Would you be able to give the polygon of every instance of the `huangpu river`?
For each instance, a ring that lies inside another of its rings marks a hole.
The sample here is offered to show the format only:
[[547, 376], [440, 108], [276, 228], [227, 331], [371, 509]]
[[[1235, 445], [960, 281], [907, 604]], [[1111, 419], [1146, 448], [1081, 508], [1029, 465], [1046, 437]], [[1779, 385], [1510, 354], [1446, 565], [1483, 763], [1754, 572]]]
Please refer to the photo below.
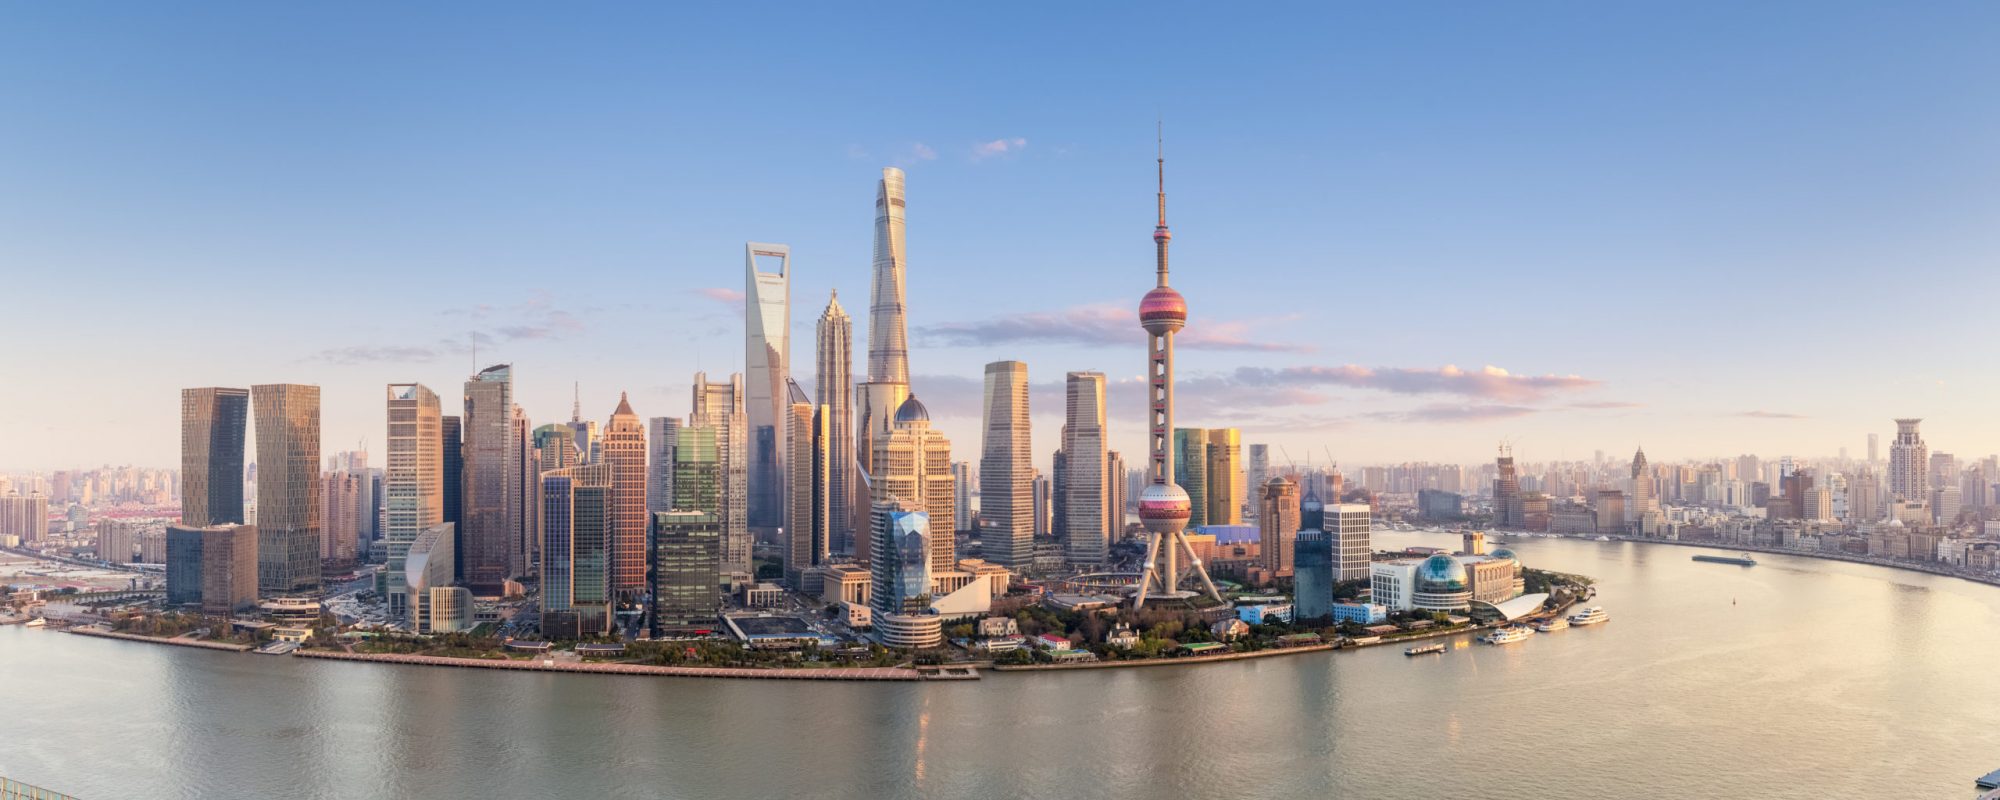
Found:
[[[1446, 654], [1410, 658], [1398, 646], [1181, 667], [987, 675], [975, 683], [834, 683], [566, 675], [326, 662], [102, 640], [18, 627], [0, 628], [0, 775], [86, 798], [1143, 798], [1971, 798], [1973, 778], [2000, 765], [2000, 588], [1871, 566], [1762, 554], [1753, 568], [1690, 561], [1701, 550], [1663, 545], [1524, 539], [1510, 545], [1528, 565], [1595, 576], [1612, 621], [1495, 648], [1463, 640]], [[1447, 535], [1377, 534], [1377, 547], [1457, 544]]]

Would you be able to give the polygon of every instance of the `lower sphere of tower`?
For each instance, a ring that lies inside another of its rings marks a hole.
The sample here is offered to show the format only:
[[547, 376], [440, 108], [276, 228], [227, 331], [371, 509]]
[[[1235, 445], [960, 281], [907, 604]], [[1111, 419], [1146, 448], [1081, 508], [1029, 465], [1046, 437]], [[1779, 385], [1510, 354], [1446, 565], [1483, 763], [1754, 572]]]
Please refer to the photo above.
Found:
[[1184, 530], [1191, 515], [1191, 501], [1186, 492], [1177, 484], [1151, 484], [1143, 490], [1138, 500], [1138, 513], [1143, 526], [1151, 533], [1168, 533]]

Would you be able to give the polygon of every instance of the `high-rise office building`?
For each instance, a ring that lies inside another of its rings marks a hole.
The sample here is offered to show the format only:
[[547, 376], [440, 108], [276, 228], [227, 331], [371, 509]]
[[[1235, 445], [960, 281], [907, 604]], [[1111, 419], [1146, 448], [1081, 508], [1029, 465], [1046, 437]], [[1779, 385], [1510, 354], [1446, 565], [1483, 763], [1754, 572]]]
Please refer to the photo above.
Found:
[[535, 450], [532, 436], [533, 424], [521, 406], [515, 404], [511, 411], [507, 445], [514, 458], [506, 482], [507, 504], [513, 535], [510, 540], [508, 570], [509, 576], [534, 576], [540, 563], [539, 480], [539, 453]]
[[[1168, 451], [1173, 429], [1174, 365], [1174, 337], [1186, 324], [1188, 308], [1184, 297], [1169, 286], [1168, 258], [1171, 235], [1165, 218], [1164, 163], [1163, 150], [1159, 157], [1158, 221], [1153, 236], [1156, 252], [1156, 286], [1143, 297], [1139, 307], [1139, 322], [1148, 335], [1147, 353], [1149, 462], [1150, 484], [1138, 498], [1139, 518], [1147, 533], [1147, 547], [1133, 607], [1139, 610], [1156, 588], [1160, 597], [1185, 597], [1179, 587], [1188, 573], [1197, 578], [1207, 594], [1218, 603], [1222, 599], [1184, 532], [1200, 502], [1175, 483], [1176, 470]], [[1189, 557], [1185, 570], [1178, 559], [1181, 550]]]
[[852, 320], [839, 303], [835, 290], [816, 325], [816, 365], [815, 390], [829, 429], [826, 457], [828, 461], [828, 516], [829, 546], [833, 552], [852, 554], [856, 547], [854, 539], [857, 522], [857, 507], [866, 505], [858, 501], [859, 484], [856, 474], [855, 433], [853, 429], [852, 399], [854, 394], [852, 375]]
[[167, 526], [165, 540], [165, 603], [170, 606], [187, 606], [200, 604], [202, 599], [203, 549], [202, 530], [206, 527], [182, 524]]
[[1329, 537], [1334, 558], [1336, 581], [1368, 580], [1370, 574], [1371, 552], [1370, 536], [1371, 526], [1371, 507], [1364, 503], [1336, 503], [1325, 506], [1323, 524]]
[[553, 423], [536, 427], [532, 433], [532, 446], [537, 452], [537, 470], [543, 472], [577, 466], [585, 462], [577, 445], [573, 428], [568, 424]]
[[[893, 510], [927, 513], [938, 519], [950, 520], [954, 514], [955, 490], [951, 467], [950, 444], [940, 431], [932, 429], [928, 409], [912, 394], [897, 412], [892, 430], [876, 440], [872, 461], [876, 467], [872, 478], [874, 514], [878, 517]], [[955, 542], [951, 536], [928, 534], [933, 573], [954, 570], [956, 565]], [[880, 529], [882, 521], [878, 518], [874, 527]]]
[[675, 494], [671, 505], [674, 510], [707, 512], [714, 515], [719, 525], [723, 500], [721, 495], [723, 482], [720, 449], [718, 445], [720, 428], [704, 424], [679, 427], [676, 431], [674, 474]]
[[467, 529], [463, 522], [464, 488], [464, 472], [462, 422], [461, 415], [441, 415], [439, 419], [439, 461], [441, 522], [453, 523], [454, 529], [454, 580], [461, 584], [466, 582], [465, 570]]
[[1297, 484], [1281, 476], [1271, 478], [1262, 486], [1258, 514], [1260, 538], [1260, 553], [1264, 568], [1274, 577], [1292, 577], [1295, 570], [1293, 540], [1301, 529], [1302, 505]]
[[1188, 527], [1199, 528], [1209, 524], [1208, 480], [1207, 433], [1204, 429], [1192, 428], [1183, 428], [1172, 431], [1176, 482], [1189, 497], [1191, 509]]
[[1646, 514], [1660, 510], [1655, 490], [1653, 477], [1642, 447], [1635, 452], [1631, 466], [1630, 477], [1631, 485], [1629, 495], [1630, 499], [1629, 510], [1635, 520], [1643, 520]]
[[648, 420], [647, 443], [648, 450], [646, 506], [650, 525], [651, 514], [673, 509], [674, 489], [673, 478], [674, 448], [681, 419], [672, 417], [653, 417]]
[[748, 573], [751, 568], [751, 535], [748, 528], [747, 508], [749, 464], [744, 379], [741, 374], [734, 374], [727, 383], [710, 383], [704, 373], [697, 373], [694, 379], [692, 412], [688, 423], [714, 427], [721, 482], [715, 511], [722, 527], [722, 569], [724, 573]]
[[1879, 476], [1868, 470], [1864, 470], [1859, 473], [1849, 477], [1847, 485], [1847, 499], [1848, 521], [1857, 523], [1878, 521], [1883, 518], [1886, 508]]
[[1929, 500], [1928, 449], [1918, 430], [1922, 419], [1913, 418], [1895, 419], [1898, 431], [1890, 447], [1890, 460], [1888, 476], [1888, 490], [1890, 498], [1921, 502]]
[[1242, 523], [1243, 509], [1248, 500], [1242, 467], [1240, 431], [1234, 428], [1220, 428], [1206, 430], [1206, 460], [1205, 491], [1208, 508], [1206, 516], [1207, 525], [1236, 525]]
[[804, 591], [806, 570], [826, 563], [831, 554], [829, 533], [831, 489], [831, 416], [826, 405], [814, 405], [796, 381], [786, 381], [791, 403], [787, 407], [785, 440], [789, 450], [784, 461], [788, 473], [785, 483], [785, 515], [782, 540], [785, 554], [784, 572], [787, 584], [797, 591]]
[[460, 545], [463, 578], [476, 594], [497, 595], [503, 591], [505, 581], [513, 576], [512, 565], [518, 560], [515, 541], [522, 510], [513, 501], [513, 484], [522, 468], [519, 451], [513, 446], [514, 405], [511, 366], [503, 364], [486, 368], [470, 378], [464, 385], [464, 485]]
[[877, 499], [873, 508], [875, 541], [871, 548], [875, 555], [871, 563], [871, 603], [877, 636], [883, 644], [894, 647], [927, 648], [942, 645], [942, 620], [932, 607], [936, 563], [933, 555], [940, 549], [930, 529], [931, 514], [906, 508], [897, 499]]
[[1867, 436], [1867, 457], [1868, 463], [1872, 465], [1878, 462], [1879, 458], [1878, 439], [1878, 434], [1870, 432]]
[[955, 531], [977, 533], [972, 501], [972, 490], [975, 485], [970, 462], [964, 461], [954, 461], [952, 467], [954, 479], [955, 497], [954, 506], [955, 510], [954, 527]]
[[[783, 244], [746, 243], [746, 350], [745, 403], [749, 445], [747, 525], [765, 530], [783, 525], [784, 507], [785, 416], [789, 401], [786, 382], [790, 379], [789, 247]], [[758, 266], [759, 257], [777, 260], [777, 272], [766, 272]]]
[[674, 631], [713, 626], [721, 606], [719, 590], [721, 563], [721, 522], [713, 512], [679, 510], [653, 514], [652, 630], [655, 637]]
[[360, 518], [363, 512], [361, 485], [366, 475], [359, 476], [345, 469], [323, 473], [321, 477], [320, 558], [324, 571], [335, 574], [351, 570], [355, 564], [356, 548], [361, 539]]
[[201, 541], [201, 574], [200, 603], [203, 615], [211, 617], [228, 618], [239, 612], [255, 608], [259, 595], [258, 529], [255, 525], [209, 525], [198, 530]]
[[1247, 448], [1247, 485], [1253, 491], [1259, 491], [1273, 476], [1270, 471], [1268, 445], [1264, 444], [1249, 444]]
[[[1493, 526], [1498, 527], [1518, 527], [1524, 524], [1522, 520], [1514, 518], [1522, 500], [1520, 483], [1510, 446], [1502, 444], [1496, 461], [1497, 475], [1493, 484]], [[1340, 491], [1336, 488], [1332, 494], [1333, 501], [1338, 503]]]
[[320, 445], [320, 389], [316, 386], [289, 384], [265, 384], [251, 387], [258, 467], [257, 486], [258, 586], [267, 595], [315, 593], [320, 587], [321, 520]]
[[411, 541], [405, 551], [406, 580], [403, 590], [407, 596], [397, 605], [405, 610], [403, 617], [412, 632], [422, 635], [469, 630], [472, 604], [469, 591], [454, 585], [456, 542], [455, 528], [449, 523], [437, 523], [422, 530]]
[[246, 520], [244, 504], [244, 463], [246, 444], [246, 425], [249, 414], [249, 390], [233, 388], [208, 387], [184, 389], [182, 395], [181, 519], [184, 525], [198, 528], [211, 525], [241, 523]]
[[1033, 563], [1033, 540], [1036, 529], [1027, 364], [1017, 361], [1001, 361], [986, 364], [982, 408], [982, 453], [979, 467], [980, 511], [978, 515], [983, 558], [1017, 572], [1027, 570]]
[[1110, 537], [1109, 489], [1105, 376], [1100, 372], [1069, 372], [1066, 381], [1066, 423], [1063, 429], [1064, 474], [1058, 490], [1063, 496], [1065, 559], [1072, 565], [1101, 565], [1107, 560]]
[[1108, 542], [1115, 543], [1121, 539], [1125, 530], [1125, 518], [1129, 495], [1126, 465], [1119, 451], [1107, 451], [1107, 473], [1110, 496], [1106, 504]]
[[629, 404], [626, 394], [621, 392], [620, 400], [605, 429], [603, 455], [611, 470], [614, 493], [614, 532], [611, 544], [611, 588], [614, 597], [636, 597], [648, 591], [646, 575], [651, 556], [647, 544], [650, 520], [647, 514], [646, 457], [645, 427]]
[[1315, 529], [1305, 529], [1297, 532], [1293, 541], [1294, 585], [1294, 620], [1310, 620], [1330, 616], [1332, 612], [1334, 573], [1331, 540], [1326, 532]]
[[[869, 350], [867, 380], [859, 387], [856, 432], [857, 456], [863, 470], [872, 476], [876, 469], [872, 462], [876, 439], [891, 431], [895, 417], [910, 393], [906, 317], [905, 272], [906, 268], [904, 172], [892, 167], [883, 169], [876, 200], [873, 262], [869, 323]], [[873, 534], [857, 541], [857, 555], [864, 554]]]
[[540, 480], [543, 565], [541, 570], [543, 630], [555, 639], [602, 634], [610, 629], [616, 592], [614, 585], [617, 527], [620, 504], [616, 489], [618, 466], [607, 460], [545, 472]]

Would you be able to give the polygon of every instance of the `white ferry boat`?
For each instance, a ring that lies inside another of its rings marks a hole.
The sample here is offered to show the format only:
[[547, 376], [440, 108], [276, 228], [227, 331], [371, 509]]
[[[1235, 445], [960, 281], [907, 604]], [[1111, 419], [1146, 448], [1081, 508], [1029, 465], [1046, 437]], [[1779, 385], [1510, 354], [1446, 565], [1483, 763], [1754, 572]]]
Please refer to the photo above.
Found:
[[1549, 633], [1562, 630], [1570, 627], [1570, 622], [1564, 618], [1558, 617], [1539, 621], [1533, 626], [1536, 631], [1544, 633]]
[[1496, 630], [1482, 637], [1481, 641], [1495, 645], [1507, 644], [1529, 638], [1533, 635], [1531, 630], [1521, 626], [1511, 626]]
[[1440, 642], [1408, 648], [1405, 651], [1406, 656], [1413, 656], [1437, 653], [1444, 653], [1446, 650], [1446, 646]]
[[24, 625], [27, 627], [42, 627], [46, 625], [46, 620], [40, 616], [27, 621]]
[[1571, 615], [1567, 621], [1574, 626], [1585, 626], [1597, 624], [1608, 621], [1608, 613], [1600, 606], [1592, 606], [1584, 611]]

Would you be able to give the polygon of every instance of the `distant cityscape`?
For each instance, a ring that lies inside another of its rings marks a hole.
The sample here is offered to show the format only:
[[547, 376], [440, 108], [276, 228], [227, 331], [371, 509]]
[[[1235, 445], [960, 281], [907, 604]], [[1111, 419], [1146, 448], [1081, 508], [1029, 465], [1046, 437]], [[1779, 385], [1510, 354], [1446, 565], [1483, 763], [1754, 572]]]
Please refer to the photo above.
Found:
[[[1027, 363], [1003, 360], [986, 365], [978, 456], [934, 429], [908, 364], [904, 172], [886, 167], [877, 186], [865, 371], [854, 372], [854, 323], [836, 293], [819, 310], [812, 349], [794, 371], [790, 249], [781, 243], [745, 243], [743, 370], [726, 375], [694, 374], [686, 415], [642, 417], [622, 394], [604, 420], [586, 418], [580, 395], [566, 420], [537, 425], [515, 399], [515, 364], [492, 364], [466, 379], [451, 415], [437, 390], [415, 382], [384, 383], [385, 453], [321, 452], [319, 387], [292, 383], [182, 390], [180, 468], [105, 467], [0, 476], [0, 544], [18, 556], [100, 570], [92, 581], [47, 581], [6, 574], [13, 609], [124, 632], [177, 637], [198, 626], [208, 642], [326, 648], [385, 655], [474, 649], [648, 657], [659, 664], [766, 664], [775, 650], [833, 665], [946, 664], [1001, 658], [1016, 665], [1199, 654], [1248, 638], [1290, 645], [1351, 643], [1443, 625], [1513, 621], [1587, 596], [1586, 582], [1534, 572], [1487, 537], [1554, 535], [1675, 541], [1883, 562], [1993, 581], [2000, 573], [2000, 455], [1973, 459], [1929, 450], [1916, 419], [1896, 419], [1885, 457], [1873, 432], [1859, 458], [1732, 457], [1668, 463], [1596, 453], [1589, 460], [1518, 463], [1505, 443], [1491, 464], [1336, 465], [1245, 442], [1239, 428], [1177, 428], [1173, 415], [1173, 338], [1187, 322], [1187, 301], [1169, 285], [1165, 164], [1161, 158], [1154, 286], [1138, 306], [1149, 374], [1145, 466], [1110, 448], [1105, 371], [1069, 371], [1050, 474], [1034, 468]], [[1370, 532], [1421, 528], [1464, 532], [1457, 552], [1379, 550]]]

